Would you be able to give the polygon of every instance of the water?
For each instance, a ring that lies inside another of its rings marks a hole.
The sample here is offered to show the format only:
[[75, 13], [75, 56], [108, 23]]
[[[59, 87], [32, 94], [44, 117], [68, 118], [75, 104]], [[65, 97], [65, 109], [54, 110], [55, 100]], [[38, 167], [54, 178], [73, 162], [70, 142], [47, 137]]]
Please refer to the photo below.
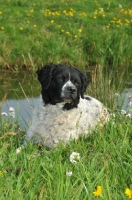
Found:
[[[8, 115], [9, 111], [9, 108], [12, 107], [15, 109], [15, 118], [18, 119], [19, 123], [20, 126], [22, 130], [27, 129], [29, 125], [31, 122], [33, 108], [35, 107], [38, 101], [39, 97], [35, 97], [33, 98], [23, 99], [19, 100], [15, 99], [11, 100], [6, 100], [6, 101], [2, 106], [1, 112], [6, 112]], [[8, 117], [4, 116], [5, 119]]]
[[[34, 107], [36, 106], [38, 99], [40, 95], [40, 86], [35, 73], [27, 72], [14, 73], [1, 71], [0, 72], [0, 112], [5, 112], [8, 114], [10, 106], [11, 108], [12, 106], [15, 110], [15, 119], [18, 119], [20, 127], [24, 130], [25, 129], [27, 129], [31, 121], [32, 114], [33, 108]], [[3, 118], [8, 118], [5, 116], [3, 116]]]
[[122, 105], [122, 110], [124, 110], [131, 114], [132, 114], [132, 104], [131, 106], [132, 102], [132, 88], [126, 88], [128, 89], [124, 89], [124, 90], [120, 95], [119, 101], [123, 102]]
[[[35, 107], [40, 97], [40, 93], [41, 89], [40, 85], [37, 79], [36, 73], [26, 72], [15, 73], [0, 71], [0, 112], [5, 112], [8, 114], [10, 106], [11, 108], [12, 106], [15, 110], [15, 115], [16, 113], [15, 119], [19, 119], [18, 120], [20, 126], [23, 130], [27, 129], [31, 121], [33, 108]], [[127, 79], [126, 85], [126, 89], [121, 93], [119, 98], [119, 102], [123, 102], [122, 105], [122, 109], [127, 111], [132, 110], [132, 106], [128, 106], [128, 102], [132, 102], [132, 82], [130, 78], [129, 81]], [[2, 118], [7, 118], [7, 116], [3, 116]]]

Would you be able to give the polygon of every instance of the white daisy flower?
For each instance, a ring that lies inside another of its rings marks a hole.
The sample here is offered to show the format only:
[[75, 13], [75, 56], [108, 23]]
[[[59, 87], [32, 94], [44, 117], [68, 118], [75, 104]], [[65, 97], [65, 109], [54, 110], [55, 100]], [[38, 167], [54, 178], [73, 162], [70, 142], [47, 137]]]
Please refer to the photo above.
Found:
[[16, 154], [19, 154], [21, 152], [22, 148], [23, 147], [20, 147], [16, 149]]
[[132, 106], [132, 102], [130, 102], [129, 101], [128, 106]]
[[22, 145], [22, 146], [16, 149], [16, 154], [19, 154], [22, 150], [23, 148], [24, 150], [24, 145]]
[[115, 96], [120, 96], [120, 94], [119, 93], [115, 93]]
[[66, 172], [66, 176], [72, 176], [72, 171], [68, 171], [70, 172]]
[[131, 119], [131, 114], [129, 112], [126, 116], [126, 117], [130, 117]]
[[126, 111], [125, 110], [121, 110], [121, 114], [125, 115], [126, 113]]
[[6, 112], [2, 112], [1, 115], [5, 116], [9, 116], [8, 115]]
[[75, 163], [77, 163], [77, 160], [81, 159], [80, 158], [80, 153], [74, 152], [73, 151], [71, 155], [70, 153], [70, 162]]
[[9, 110], [9, 115], [14, 118], [15, 118], [15, 109], [12, 107], [10, 107]]

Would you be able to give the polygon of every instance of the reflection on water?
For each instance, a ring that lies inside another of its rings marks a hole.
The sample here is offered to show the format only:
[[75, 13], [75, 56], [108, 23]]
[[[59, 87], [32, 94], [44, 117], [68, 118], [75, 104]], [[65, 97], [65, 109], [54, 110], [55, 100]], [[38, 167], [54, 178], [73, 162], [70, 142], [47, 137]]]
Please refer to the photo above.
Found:
[[[20, 127], [24, 130], [26, 128], [27, 130], [28, 125], [31, 120], [32, 113], [32, 109], [30, 105], [31, 103], [32, 107], [34, 107], [36, 104], [38, 97], [40, 94], [40, 86], [39, 84], [35, 73], [27, 72], [14, 73], [6, 71], [0, 71], [0, 113], [3, 112], [9, 113], [8, 112], [10, 107], [16, 108], [15, 109], [15, 111], [16, 115], [14, 120], [17, 119], [18, 119]], [[30, 104], [28, 103], [27, 99], [27, 97], [30, 103]], [[3, 117], [6, 118], [6, 117], [7, 116]]]
[[119, 103], [122, 103], [122, 110], [124, 110], [132, 114], [132, 104], [131, 106], [132, 98], [132, 88], [128, 88], [130, 89], [125, 89], [121, 94], [119, 99]]
[[[15, 119], [18, 119], [19, 124], [22, 130], [23, 130], [27, 129], [31, 121], [33, 108], [35, 107], [38, 101], [38, 99], [41, 97], [38, 97], [34, 98], [28, 98], [28, 102], [27, 99], [15, 100], [17, 99], [13, 100], [6, 100], [6, 104], [5, 102], [2, 106], [1, 112], [6, 112], [8, 114], [10, 106], [11, 108], [12, 106], [15, 110]], [[6, 119], [7, 117], [8, 116], [3, 117]]]
[[[26, 72], [14, 73], [0, 72], [0, 112], [4, 112], [8, 113], [9, 112], [9, 108], [12, 107], [15, 109], [15, 113], [16, 113], [15, 119], [19, 119], [18, 120], [20, 126], [23, 130], [27, 129], [31, 121], [32, 113], [33, 110], [32, 107], [35, 107], [39, 98], [41, 89], [35, 74], [33, 74]], [[128, 111], [128, 109], [132, 115], [132, 106], [128, 105], [129, 102], [132, 102], [132, 86], [131, 88], [132, 83], [130, 79], [129, 81], [129, 88], [124, 90], [121, 94], [119, 98], [119, 103], [123, 102], [122, 105], [122, 109]], [[7, 92], [7, 98], [3, 100], [4, 97]], [[6, 116], [3, 117], [6, 118]]]
[[7, 99], [21, 99], [25, 98], [25, 96], [22, 90], [24, 90], [25, 93], [27, 97], [37, 97], [40, 93], [40, 87], [38, 82], [37, 77], [35, 73], [27, 72], [29, 71], [24, 72], [14, 73], [6, 71], [0, 71], [0, 101], [2, 100], [5, 94], [7, 94]]

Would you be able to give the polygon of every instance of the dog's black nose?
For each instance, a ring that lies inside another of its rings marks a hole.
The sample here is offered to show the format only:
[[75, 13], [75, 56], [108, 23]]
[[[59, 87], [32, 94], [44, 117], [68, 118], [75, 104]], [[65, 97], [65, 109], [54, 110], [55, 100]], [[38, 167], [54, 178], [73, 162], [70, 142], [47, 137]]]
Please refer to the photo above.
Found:
[[76, 92], [76, 88], [72, 86], [68, 86], [70, 87], [67, 87], [67, 91], [71, 94], [75, 94]]

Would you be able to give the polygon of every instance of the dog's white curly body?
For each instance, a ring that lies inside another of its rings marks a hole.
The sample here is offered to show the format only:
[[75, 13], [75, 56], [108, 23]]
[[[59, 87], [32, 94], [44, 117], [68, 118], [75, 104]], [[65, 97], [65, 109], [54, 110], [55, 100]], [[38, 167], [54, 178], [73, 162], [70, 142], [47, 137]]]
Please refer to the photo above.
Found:
[[56, 146], [60, 141], [67, 142], [71, 139], [76, 139], [78, 138], [80, 134], [89, 135], [91, 132], [99, 122], [102, 119], [107, 117], [107, 111], [103, 106], [101, 102], [100, 102], [96, 99], [89, 96], [84, 96], [87, 98], [82, 99], [81, 97], [77, 108], [74, 108], [70, 110], [64, 110], [62, 109], [63, 105], [63, 103], [58, 103], [55, 105], [47, 104], [46, 106], [41, 98], [38, 104], [33, 113], [33, 116], [32, 123], [28, 131], [26, 136], [26, 140], [32, 140], [36, 143], [41, 143], [45, 145], [46, 147], [50, 148]]

